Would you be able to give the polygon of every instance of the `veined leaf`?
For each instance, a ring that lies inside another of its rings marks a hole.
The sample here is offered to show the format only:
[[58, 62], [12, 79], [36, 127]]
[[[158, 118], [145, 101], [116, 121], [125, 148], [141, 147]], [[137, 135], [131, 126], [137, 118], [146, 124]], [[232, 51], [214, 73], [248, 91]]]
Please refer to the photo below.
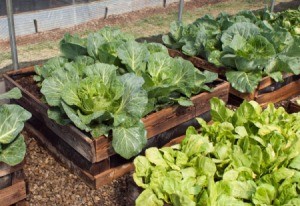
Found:
[[0, 151], [0, 161], [12, 166], [16, 165], [22, 162], [24, 158], [26, 151], [26, 147], [25, 143], [24, 138], [22, 135], [18, 135], [14, 141], [10, 143], [3, 146], [2, 147], [2, 151]]
[[241, 71], [229, 71], [225, 73], [227, 80], [230, 82], [232, 87], [239, 91], [243, 93], [250, 93], [254, 91], [257, 87], [259, 83], [262, 78], [262, 74], [258, 72], [254, 73], [248, 73]]
[[0, 143], [3, 144], [8, 144], [12, 142], [19, 134], [22, 130], [24, 126], [24, 122], [29, 119], [31, 118], [31, 114], [27, 111], [18, 105], [3, 105], [1, 106], [0, 107]]
[[129, 71], [134, 73], [140, 76], [145, 72], [146, 66], [146, 62], [149, 56], [149, 52], [145, 44], [140, 44], [134, 41], [130, 41], [123, 44], [117, 49], [118, 56]]
[[7, 92], [2, 94], [0, 94], [0, 100], [7, 99], [20, 99], [22, 96], [21, 92], [19, 88], [16, 87]]
[[65, 34], [63, 39], [60, 42], [60, 49], [64, 56], [69, 59], [75, 59], [75, 57], [87, 54], [86, 41], [85, 39], [81, 39], [79, 36], [75, 35], [73, 36], [67, 33], [68, 34]]
[[146, 132], [143, 123], [142, 124], [141, 122], [136, 125], [132, 127], [126, 128], [121, 126], [113, 129], [113, 137], [112, 144], [115, 151], [123, 157], [127, 159], [128, 159], [139, 153], [143, 148], [146, 144], [147, 141], [146, 136]]

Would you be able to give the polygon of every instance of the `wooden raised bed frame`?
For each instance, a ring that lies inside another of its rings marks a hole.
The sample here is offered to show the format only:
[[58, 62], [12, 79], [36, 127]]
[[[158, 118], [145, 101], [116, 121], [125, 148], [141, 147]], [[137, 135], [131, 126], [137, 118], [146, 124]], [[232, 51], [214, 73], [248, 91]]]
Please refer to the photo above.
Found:
[[25, 205], [25, 201], [24, 200], [26, 197], [26, 187], [24, 179], [23, 168], [24, 163], [21, 163], [15, 166], [10, 166], [2, 162], [0, 164], [0, 205], [3, 206], [16, 205], [18, 206]]
[[300, 98], [300, 97], [296, 97], [294, 98], [289, 101], [288, 110], [290, 113], [295, 113], [300, 112], [300, 104], [299, 106], [296, 102], [296, 100]]
[[[289, 98], [295, 95], [300, 94], [300, 75], [286, 74], [283, 75], [284, 83], [276, 83], [273, 79], [268, 76], [263, 78], [254, 92], [250, 93], [242, 93], [238, 91], [231, 87], [230, 86], [229, 102], [238, 105], [244, 100], [249, 100], [247, 101], [253, 100], [257, 101], [261, 106], [265, 107], [269, 103], [275, 103]], [[185, 55], [181, 52], [173, 49], [169, 49], [170, 56], [174, 57], [179, 56], [184, 58], [188, 60], [194, 64], [194, 66], [202, 70], [206, 70], [218, 73], [220, 78], [226, 80], [225, 74], [226, 68], [222, 67], [218, 67], [211, 63], [201, 58], [197, 57], [192, 57]]]
[[[64, 126], [56, 124], [55, 122], [48, 118], [47, 113], [48, 106], [16, 82], [15, 79], [34, 74], [33, 66], [15, 71], [13, 71], [3, 75], [7, 90], [17, 86], [22, 92], [23, 98], [13, 101], [32, 113], [33, 116], [26, 125], [27, 131], [35, 136], [54, 156], [86, 182], [90, 187], [97, 188], [104, 184], [108, 183], [120, 176], [132, 170], [132, 165], [127, 164], [128, 162], [115, 153], [112, 148], [110, 138], [103, 136], [96, 139], [92, 139], [72, 125], [68, 125]], [[209, 101], [212, 97], [218, 97], [227, 103], [229, 90], [229, 84], [219, 79], [218, 83], [211, 93], [204, 92], [191, 98], [195, 106], [189, 107], [173, 106], [154, 113], [142, 119], [147, 130], [148, 146], [162, 146], [168, 142], [161, 141], [157, 135], [167, 131], [202, 114], [206, 113], [210, 110]]]

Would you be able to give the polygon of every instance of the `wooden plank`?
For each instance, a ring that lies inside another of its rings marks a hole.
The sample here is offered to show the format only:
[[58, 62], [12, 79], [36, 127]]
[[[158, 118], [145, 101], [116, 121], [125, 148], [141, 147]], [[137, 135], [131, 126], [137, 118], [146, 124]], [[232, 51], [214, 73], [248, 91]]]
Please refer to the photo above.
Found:
[[16, 206], [29, 206], [29, 204], [26, 200], [22, 200], [20, 201], [13, 205]]
[[3, 206], [8, 206], [16, 203], [26, 198], [26, 188], [25, 181], [23, 180], [21, 181], [19, 181], [11, 186], [7, 187], [7, 188], [0, 190], [0, 205]]
[[[267, 76], [268, 77], [264, 77], [260, 82], [257, 88], [257, 90], [261, 90], [266, 88], [275, 83], [276, 83], [271, 77]], [[291, 73], [285, 73], [284, 72], [283, 77], [284, 80], [288, 78], [293, 76], [293, 74]]]
[[178, 137], [170, 141], [170, 142], [165, 145], [165, 147], [169, 147], [176, 144], [180, 144], [181, 142], [185, 137], [185, 135]]
[[[73, 173], [82, 179], [86, 184], [92, 188], [98, 188], [129, 172], [133, 170], [133, 165], [129, 162], [133, 160], [126, 160], [122, 158], [117, 155], [111, 156], [109, 160], [110, 166], [102, 170], [98, 170], [98, 174], [86, 170], [79, 166], [77, 161], [78, 157], [72, 153], [68, 156], [64, 156], [69, 153], [61, 153], [69, 149], [61, 150], [65, 147], [60, 148], [53, 144], [52, 139], [58, 138], [56, 134], [49, 132], [49, 129], [44, 129], [47, 127], [37, 126], [35, 127], [30, 124], [33, 121], [30, 121], [25, 124], [25, 130], [36, 139], [43, 143], [47, 145], [47, 149], [54, 158], [61, 163], [65, 167], [67, 168]], [[206, 114], [201, 115], [201, 117], [208, 121], [209, 119]], [[92, 165], [97, 164], [96, 162]], [[172, 141], [173, 142], [177, 140]]]
[[289, 98], [290, 97], [300, 93], [299, 86], [299, 81], [300, 77], [299, 75], [285, 74], [284, 75], [284, 82], [280, 83], [277, 83], [270, 78], [266, 78], [265, 77], [263, 85], [264, 84], [261, 88], [261, 90], [256, 89], [253, 93], [242, 93], [232, 88], [230, 89], [229, 102], [233, 103], [234, 102], [236, 106], [244, 100], [251, 101], [249, 100], [254, 100], [258, 102], [261, 106], [265, 107], [269, 103], [275, 103]]
[[[91, 162], [84, 158], [84, 157], [68, 144], [65, 142], [56, 134], [44, 125], [38, 122], [38, 120], [34, 118], [33, 118], [25, 124], [25, 129], [29, 134], [33, 135], [38, 142], [53, 153], [57, 151], [59, 153], [55, 156], [61, 155], [65, 156], [65, 157], [73, 160], [73, 164], [77, 165], [80, 168], [87, 171], [92, 174], [97, 174], [110, 168], [110, 164], [109, 159], [106, 159], [100, 162], [94, 163]], [[37, 128], [39, 129], [34, 129]]]
[[221, 83], [214, 88], [212, 92], [204, 92], [196, 96], [191, 98], [195, 106], [196, 111], [195, 113], [195, 117], [196, 117], [210, 110], [210, 104], [209, 102], [211, 98], [216, 97], [223, 100], [225, 102], [229, 101], [228, 100], [228, 96], [230, 87], [230, 85], [228, 82], [222, 81], [222, 83]]
[[0, 177], [2, 177], [6, 175], [10, 174], [14, 172], [22, 169], [24, 165], [24, 162], [23, 162], [19, 164], [14, 166], [10, 166], [2, 162], [0, 162]]
[[36, 128], [31, 125], [28, 123], [26, 123], [25, 128], [30, 134], [34, 135], [36, 139], [42, 139], [43, 143], [47, 145], [47, 149], [55, 159], [59, 161], [63, 166], [67, 168], [73, 173], [82, 179], [86, 184], [92, 188], [97, 188], [105, 184], [109, 183], [113, 180], [119, 177], [132, 170], [131, 166], [125, 165], [120, 166], [115, 168], [110, 168], [103, 171], [96, 175], [93, 175], [87, 171], [84, 170], [74, 163], [74, 159], [72, 159], [72, 160], [61, 154], [61, 150], [58, 150], [58, 148], [52, 145], [48, 138], [45, 136], [50, 134], [46, 133], [43, 133], [46, 131], [41, 131], [40, 132], [41, 128]]
[[122, 165], [118, 167], [110, 169], [109, 170], [104, 172], [100, 174], [95, 176], [95, 188], [98, 188], [106, 184], [108, 184], [112, 182], [114, 180], [128, 173], [134, 169], [134, 167], [132, 163], [129, 163]]
[[249, 100], [254, 100], [257, 92], [257, 90], [253, 91], [255, 92], [249, 93], [242, 93], [238, 91], [231, 87], [230, 86], [230, 90], [229, 92], [235, 96], [236, 96], [244, 100], [251, 101]]
[[256, 98], [256, 101], [263, 106], [265, 106], [269, 103], [271, 102], [275, 103], [288, 98], [297, 94], [300, 94], [300, 80], [296, 80], [298, 81], [295, 81], [286, 85], [287, 86], [282, 87], [279, 89], [272, 92], [260, 95]]

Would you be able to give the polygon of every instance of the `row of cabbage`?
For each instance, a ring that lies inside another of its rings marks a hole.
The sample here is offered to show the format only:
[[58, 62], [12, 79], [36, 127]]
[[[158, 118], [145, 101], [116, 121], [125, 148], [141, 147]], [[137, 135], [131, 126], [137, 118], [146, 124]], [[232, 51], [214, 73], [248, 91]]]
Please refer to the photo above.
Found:
[[244, 103], [234, 111], [227, 108], [221, 100], [214, 98], [211, 102], [213, 124], [207, 124], [203, 119], [198, 119], [201, 128], [200, 132], [190, 126], [186, 132], [186, 137], [180, 144], [159, 149], [155, 148], [150, 148], [145, 152], [145, 156], [139, 156], [134, 160], [135, 172], [133, 176], [136, 184], [144, 189], [136, 201], [136, 205], [161, 206], [166, 203], [176, 206], [218, 206], [237, 205], [241, 206], [262, 205], [295, 206], [300, 205], [299, 191], [300, 183], [300, 113], [289, 114], [281, 107], [276, 109], [272, 103], [264, 110], [254, 101]]
[[297, 10], [288, 10], [276, 13], [271, 13], [267, 11], [263, 11], [254, 13], [251, 11], [243, 11], [233, 15], [221, 13], [215, 18], [209, 15], [206, 15], [187, 25], [180, 22], [175, 22], [171, 23], [169, 35], [163, 35], [163, 41], [168, 47], [180, 50], [185, 54], [191, 56], [198, 56], [205, 59], [219, 67], [225, 67], [226, 77], [227, 79], [235, 89], [243, 93], [252, 93], [264, 76], [269, 76], [278, 82], [283, 80], [282, 73], [287, 72], [298, 75], [300, 72], [300, 8]]
[[134, 40], [134, 37], [123, 33], [117, 29], [106, 27], [97, 32], [91, 33], [86, 37], [81, 37], [74, 35], [66, 34], [60, 43], [61, 56], [51, 59], [42, 66], [35, 66], [36, 75], [35, 79], [41, 87], [41, 92], [45, 101], [49, 105], [48, 116], [60, 124], [67, 124], [72, 123], [82, 130], [89, 133], [95, 138], [103, 135], [112, 137], [112, 145], [115, 151], [125, 158], [130, 158], [140, 152], [147, 142], [145, 127], [141, 119], [147, 115], [166, 107], [176, 104], [187, 106], [193, 105], [190, 96], [212, 89], [205, 84], [212, 82], [217, 78], [217, 74], [209, 72], [201, 72], [194, 67], [192, 63], [181, 58], [171, 58], [166, 47], [161, 44], [153, 43], [140, 43]]

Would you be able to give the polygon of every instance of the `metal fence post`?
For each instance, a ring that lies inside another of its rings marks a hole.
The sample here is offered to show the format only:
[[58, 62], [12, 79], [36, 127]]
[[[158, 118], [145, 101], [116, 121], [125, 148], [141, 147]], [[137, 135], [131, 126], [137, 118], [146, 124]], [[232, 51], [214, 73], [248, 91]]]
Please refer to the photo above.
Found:
[[271, 3], [271, 7], [270, 11], [273, 12], [274, 12], [275, 0], [272, 0]]
[[12, 0], [6, 0], [7, 10], [7, 15], [9, 31], [10, 40], [10, 44], [12, 56], [13, 66], [14, 70], [17, 70], [18, 68], [18, 59], [17, 52], [16, 39], [15, 35], [14, 20], [13, 15]]
[[182, 16], [184, 4], [184, 0], [180, 0], [179, 5], [178, 20], [180, 23], [182, 20]]

